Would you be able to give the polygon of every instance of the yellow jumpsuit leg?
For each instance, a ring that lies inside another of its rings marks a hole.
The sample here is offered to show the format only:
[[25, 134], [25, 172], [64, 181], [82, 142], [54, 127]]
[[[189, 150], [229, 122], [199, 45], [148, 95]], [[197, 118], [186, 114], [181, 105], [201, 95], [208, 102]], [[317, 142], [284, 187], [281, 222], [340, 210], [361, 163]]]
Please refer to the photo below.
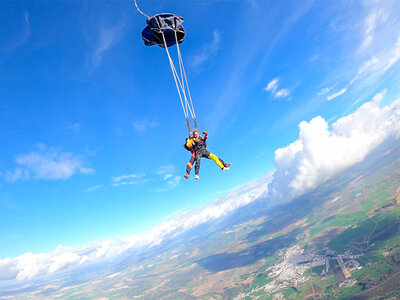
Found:
[[211, 159], [222, 169], [224, 166], [223, 164], [217, 156], [211, 153], [210, 154], [208, 158]]

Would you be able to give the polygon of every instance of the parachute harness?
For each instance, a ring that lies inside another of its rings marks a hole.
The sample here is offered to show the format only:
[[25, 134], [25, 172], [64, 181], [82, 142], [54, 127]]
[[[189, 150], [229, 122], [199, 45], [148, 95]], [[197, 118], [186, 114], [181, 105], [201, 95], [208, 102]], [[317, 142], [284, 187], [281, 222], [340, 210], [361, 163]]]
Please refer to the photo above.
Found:
[[[183, 18], [170, 14], [161, 14], [151, 17], [142, 12], [139, 8], [135, 0], [134, 1], [137, 11], [148, 18], [147, 21], [148, 26], [143, 30], [142, 35], [145, 45], [149, 46], [157, 44], [161, 47], [165, 48], [168, 58], [182, 107], [186, 120], [189, 132], [191, 131], [189, 113], [197, 129], [198, 127], [195, 113], [192, 99], [183, 62], [180, 50], [179, 43], [183, 42], [185, 32], [181, 24], [183, 23]], [[174, 45], [176, 45], [180, 72], [178, 73], [173, 60], [167, 47]], [[163, 18], [167, 18], [170, 26], [167, 29], [169, 30], [168, 35], [168, 42], [164, 32], [165, 28], [163, 22], [158, 17]], [[154, 26], [149, 28], [151, 21]], [[173, 39], [171, 30], [173, 31], [174, 39]], [[178, 37], [178, 32], [180, 36]], [[158, 36], [153, 36], [154, 34]]]

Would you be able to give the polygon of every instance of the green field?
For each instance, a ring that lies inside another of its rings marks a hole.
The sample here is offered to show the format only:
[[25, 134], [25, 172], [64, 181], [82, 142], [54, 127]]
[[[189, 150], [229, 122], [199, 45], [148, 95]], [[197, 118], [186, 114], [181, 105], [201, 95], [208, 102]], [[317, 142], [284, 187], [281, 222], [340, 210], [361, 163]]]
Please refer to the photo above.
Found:
[[381, 277], [382, 275], [387, 274], [391, 271], [392, 267], [391, 265], [390, 265], [386, 262], [380, 262], [378, 265], [377, 263], [375, 267], [368, 275], [368, 277], [375, 279]]
[[318, 275], [322, 275], [321, 274], [325, 268], [325, 265], [320, 266], [312, 267], [311, 271], [316, 274]]
[[337, 226], [340, 227], [346, 227], [350, 225], [350, 224], [354, 224], [358, 222], [360, 219], [364, 219], [366, 218], [363, 212], [356, 212], [354, 213], [353, 213], [335, 216], [331, 216], [328, 218], [324, 220], [318, 225], [312, 227], [310, 233], [310, 237], [312, 237], [321, 232], [325, 229], [329, 227]]
[[337, 299], [343, 300], [348, 299], [352, 296], [358, 293], [361, 289], [361, 287], [357, 286], [353, 286], [355, 287], [344, 288], [339, 295]]

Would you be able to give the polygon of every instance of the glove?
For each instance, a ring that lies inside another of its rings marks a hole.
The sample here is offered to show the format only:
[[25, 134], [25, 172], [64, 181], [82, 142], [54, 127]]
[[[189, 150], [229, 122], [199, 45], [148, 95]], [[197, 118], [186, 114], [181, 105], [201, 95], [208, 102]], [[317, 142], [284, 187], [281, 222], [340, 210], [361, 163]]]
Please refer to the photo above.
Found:
[[207, 131], [203, 131], [203, 133], [206, 137], [208, 134], [208, 132]]
[[197, 138], [195, 138], [194, 141], [196, 143], [200, 140]]

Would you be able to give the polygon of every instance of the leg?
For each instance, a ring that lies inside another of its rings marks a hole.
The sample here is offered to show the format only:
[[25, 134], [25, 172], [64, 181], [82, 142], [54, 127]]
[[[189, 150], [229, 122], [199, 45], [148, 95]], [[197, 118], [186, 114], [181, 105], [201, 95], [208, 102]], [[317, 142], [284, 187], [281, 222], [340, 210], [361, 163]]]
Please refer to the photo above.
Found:
[[199, 152], [197, 152], [195, 156], [196, 156], [195, 158], [196, 162], [195, 169], [195, 174], [198, 175], [199, 173], [200, 165], [202, 154]]
[[186, 170], [186, 174], [189, 175], [193, 166], [194, 160], [195, 162], [196, 155], [194, 151], [193, 150], [192, 155], [188, 163], [187, 164]]
[[211, 153], [210, 152], [207, 158], [211, 159], [222, 169], [224, 168], [225, 164], [223, 160], [219, 158], [215, 155]]

